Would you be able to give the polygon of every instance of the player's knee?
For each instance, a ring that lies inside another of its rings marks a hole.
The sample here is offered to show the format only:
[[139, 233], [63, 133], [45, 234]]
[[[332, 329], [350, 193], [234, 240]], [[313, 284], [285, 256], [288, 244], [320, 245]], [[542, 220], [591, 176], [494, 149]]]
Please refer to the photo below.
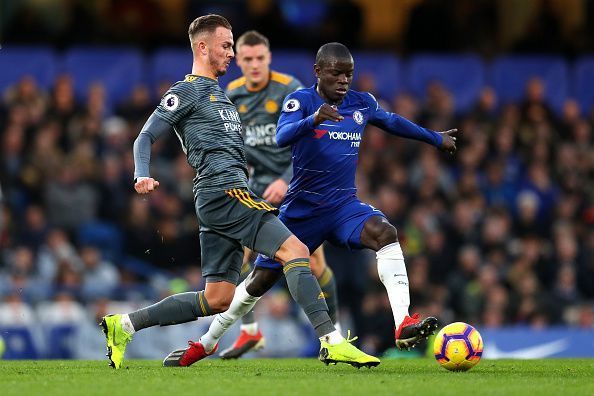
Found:
[[275, 258], [283, 264], [294, 259], [299, 258], [308, 258], [310, 254], [309, 250], [306, 245], [301, 242], [298, 238], [292, 235], [285, 241], [277, 253]]
[[227, 311], [232, 302], [233, 296], [219, 296], [212, 298], [208, 300], [208, 304], [212, 313], [214, 314], [221, 313]]
[[308, 247], [295, 237], [294, 236], [294, 240], [292, 243], [292, 247], [295, 258], [307, 258], [311, 255], [310, 254]]
[[209, 310], [213, 314], [224, 312], [228, 309], [233, 299], [236, 286], [235, 287], [235, 282], [208, 282], [208, 278], [207, 280], [206, 287], [204, 293], [204, 297]]
[[388, 223], [383, 223], [384, 225], [377, 238], [377, 244], [378, 250], [390, 244], [394, 243], [398, 241], [397, 231], [395, 227]]

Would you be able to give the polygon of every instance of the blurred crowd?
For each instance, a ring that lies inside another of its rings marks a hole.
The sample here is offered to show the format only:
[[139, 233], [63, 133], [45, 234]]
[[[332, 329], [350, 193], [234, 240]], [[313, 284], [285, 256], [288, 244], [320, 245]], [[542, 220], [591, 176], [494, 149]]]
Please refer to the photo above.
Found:
[[[393, 138], [370, 126], [361, 149], [359, 171], [359, 196], [380, 208], [397, 227], [407, 258], [413, 308], [423, 313], [437, 315], [444, 322], [460, 320], [486, 327], [525, 325], [537, 328], [562, 324], [587, 328], [594, 328], [594, 152], [593, 139], [594, 111], [581, 110], [574, 100], [568, 98], [560, 114], [555, 114], [544, 100], [545, 87], [541, 80], [534, 78], [527, 82], [522, 103], [500, 103], [491, 87], [485, 87], [473, 109], [466, 114], [454, 114], [452, 96], [438, 81], [428, 85], [425, 98], [415, 98], [404, 93], [392, 98], [385, 98], [385, 107], [434, 130], [458, 129], [458, 152], [453, 156], [447, 156], [428, 146]], [[373, 280], [378, 293], [367, 293], [361, 312], [365, 315], [368, 307], [386, 307], [387, 303], [377, 280]], [[373, 79], [369, 78], [361, 89], [374, 91]], [[375, 271], [369, 270], [369, 279], [376, 279]]]
[[[528, 82], [522, 103], [500, 103], [493, 89], [485, 87], [472, 111], [456, 115], [453, 96], [437, 81], [428, 85], [425, 97], [415, 97], [405, 92], [379, 99], [384, 107], [433, 130], [458, 129], [458, 152], [451, 157], [421, 143], [396, 138], [368, 125], [360, 151], [357, 181], [360, 198], [382, 210], [398, 230], [407, 261], [413, 312], [438, 316], [442, 322], [465, 321], [483, 327], [567, 325], [594, 328], [594, 113], [581, 108], [570, 98], [558, 115], [543, 101], [545, 86], [536, 77]], [[148, 197], [134, 194], [132, 143], [171, 81], [155, 87], [137, 86], [128, 100], [111, 109], [106, 105], [104, 88], [99, 84], [91, 85], [85, 102], [77, 102], [69, 75], [60, 75], [49, 92], [39, 89], [33, 76], [26, 76], [3, 94], [0, 115], [0, 179], [2, 206], [0, 218], [0, 326], [68, 321], [92, 324], [108, 311], [142, 305], [172, 293], [202, 288], [198, 226], [193, 204], [192, 181], [194, 175], [174, 135], [152, 145], [152, 174], [162, 186]], [[343, 327], [354, 330], [367, 351], [382, 352], [393, 345], [393, 320], [385, 291], [377, 276], [375, 256], [369, 252], [353, 252], [327, 245], [326, 256], [337, 277]], [[313, 336], [281, 284], [256, 311], [270, 339], [268, 353], [272, 356], [309, 353], [299, 346]], [[354, 88], [377, 93], [373, 74], [356, 80]]]
[[273, 48], [316, 48], [324, 43], [338, 40], [352, 49], [390, 49], [401, 54], [425, 52], [473, 52], [489, 58], [502, 53], [555, 53], [570, 57], [594, 51], [594, 2], [587, 0], [405, 0], [174, 0], [3, 0], [0, 15], [0, 35], [4, 43], [36, 45], [43, 41], [61, 49], [79, 45], [129, 45], [149, 51], [160, 46], [187, 46], [187, 26], [197, 16], [212, 12], [227, 16], [236, 31], [245, 31], [257, 27], [259, 31], [269, 37]]

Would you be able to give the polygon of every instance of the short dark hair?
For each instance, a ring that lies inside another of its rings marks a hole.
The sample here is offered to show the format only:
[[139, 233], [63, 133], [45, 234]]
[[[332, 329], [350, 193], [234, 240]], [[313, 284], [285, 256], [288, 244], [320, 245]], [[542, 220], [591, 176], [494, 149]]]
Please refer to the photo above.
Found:
[[351, 59], [352, 61], [352, 56], [348, 48], [344, 44], [336, 42], [332, 42], [323, 45], [320, 47], [316, 55], [315, 63], [319, 66], [331, 59], [337, 59], [343, 60]]
[[268, 38], [262, 34], [255, 30], [251, 30], [244, 33], [237, 39], [236, 44], [236, 49], [243, 45], [253, 46], [262, 44], [269, 48], [270, 46]]
[[191, 43], [194, 36], [201, 33], [205, 32], [212, 33], [219, 27], [223, 27], [232, 31], [232, 27], [228, 20], [224, 17], [216, 14], [209, 14], [196, 18], [190, 25], [188, 31]]

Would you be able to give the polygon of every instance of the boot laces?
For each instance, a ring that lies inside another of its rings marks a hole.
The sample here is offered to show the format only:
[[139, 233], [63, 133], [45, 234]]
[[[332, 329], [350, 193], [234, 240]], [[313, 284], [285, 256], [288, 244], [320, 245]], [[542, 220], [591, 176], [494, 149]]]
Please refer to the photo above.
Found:
[[356, 336], [352, 338], [350, 338], [351, 334], [351, 330], [347, 330], [347, 335], [346, 340], [348, 343], [352, 343], [358, 339], [358, 336]]

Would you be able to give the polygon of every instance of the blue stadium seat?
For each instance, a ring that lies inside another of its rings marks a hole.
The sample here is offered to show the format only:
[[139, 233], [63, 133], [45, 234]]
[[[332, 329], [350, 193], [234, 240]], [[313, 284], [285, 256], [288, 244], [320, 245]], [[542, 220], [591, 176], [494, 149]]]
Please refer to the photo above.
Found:
[[[154, 87], [163, 82], [167, 82], [171, 84], [184, 79], [186, 75], [191, 73], [192, 69], [192, 54], [190, 48], [164, 48], [154, 53], [151, 59], [148, 75], [150, 84]], [[241, 72], [233, 60], [226, 74], [218, 80], [222, 88], [226, 87], [227, 83], [240, 76]]]
[[6, 349], [3, 359], [38, 359], [40, 354], [35, 344], [33, 335], [30, 328], [23, 326], [13, 326], [9, 327], [0, 327], [0, 333], [5, 341]]
[[101, 251], [105, 259], [117, 261], [120, 257], [122, 250], [122, 242], [123, 238], [118, 228], [110, 223], [100, 222], [89, 222], [79, 227], [77, 237], [79, 244], [84, 245], [91, 245], [99, 248]]
[[594, 56], [579, 58], [574, 66], [573, 81], [573, 92], [582, 109], [583, 114], [588, 114], [594, 110]]
[[485, 73], [483, 64], [479, 57], [468, 55], [439, 55], [425, 54], [412, 57], [408, 63], [405, 81], [408, 89], [419, 98], [423, 98], [426, 94], [426, 88], [429, 83], [435, 80], [439, 81], [454, 95], [456, 112], [463, 112], [469, 110], [476, 101], [485, 82]]
[[225, 89], [229, 82], [230, 82], [242, 76], [241, 71], [234, 60], [233, 60], [230, 65], [227, 71], [224, 75], [219, 78], [219, 83], [222, 88]]
[[[398, 88], [398, 80], [400, 68], [399, 62], [397, 58], [391, 54], [379, 53], [360, 52], [353, 55], [355, 60], [355, 80], [358, 75], [368, 72], [373, 74], [376, 79], [378, 89], [381, 96], [390, 99], [394, 96]], [[313, 85], [316, 81], [313, 67], [315, 62], [315, 55], [311, 52], [305, 52], [282, 50], [274, 50], [272, 56], [272, 69], [282, 73], [290, 74], [296, 77], [307, 87]]]
[[13, 85], [26, 75], [30, 75], [34, 77], [41, 88], [46, 89], [51, 88], [56, 74], [56, 65], [57, 61], [54, 54], [49, 48], [41, 47], [5, 47], [0, 48], [0, 96], [4, 93], [6, 89]]
[[127, 256], [122, 259], [120, 264], [121, 268], [123, 268], [135, 274], [143, 277], [148, 278], [159, 275], [166, 276], [166, 272], [163, 270], [143, 260], [131, 256]]
[[392, 100], [402, 88], [401, 83], [402, 66], [398, 58], [391, 53], [369, 52], [354, 52], [353, 56], [355, 63], [355, 68], [354, 85], [356, 88], [357, 77], [365, 73], [371, 73], [375, 79], [377, 91], [380, 97], [386, 100]]
[[149, 82], [153, 87], [164, 81], [172, 83], [183, 80], [186, 74], [190, 74], [192, 69], [192, 54], [189, 48], [178, 49], [174, 48], [164, 48], [154, 53], [151, 59], [150, 65], [150, 69], [148, 74]]
[[518, 102], [522, 100], [524, 96], [527, 81], [534, 77], [539, 77], [544, 81], [546, 90], [545, 97], [548, 104], [557, 112], [561, 110], [563, 103], [567, 96], [568, 90], [568, 73], [567, 66], [563, 58], [554, 56], [510, 56], [500, 58], [495, 61], [491, 67], [490, 72], [490, 81], [498, 95], [500, 103], [513, 102]]
[[310, 52], [305, 52], [282, 50], [273, 50], [271, 68], [276, 71], [294, 76], [300, 80], [305, 87], [309, 87], [315, 83], [315, 74], [314, 76], [313, 66], [315, 62], [315, 56]]
[[47, 359], [71, 359], [74, 357], [75, 347], [74, 338], [76, 334], [77, 328], [74, 324], [64, 324], [62, 325], [58, 325], [52, 326], [46, 329], [47, 351]]
[[134, 49], [118, 48], [90, 48], [78, 47], [68, 51], [64, 58], [64, 71], [72, 75], [74, 81], [76, 94], [79, 100], [86, 100], [89, 86], [95, 82], [100, 82], [104, 84], [108, 98], [108, 105], [113, 106], [118, 104], [127, 99], [136, 85], [143, 83], [145, 79], [142, 55]]

